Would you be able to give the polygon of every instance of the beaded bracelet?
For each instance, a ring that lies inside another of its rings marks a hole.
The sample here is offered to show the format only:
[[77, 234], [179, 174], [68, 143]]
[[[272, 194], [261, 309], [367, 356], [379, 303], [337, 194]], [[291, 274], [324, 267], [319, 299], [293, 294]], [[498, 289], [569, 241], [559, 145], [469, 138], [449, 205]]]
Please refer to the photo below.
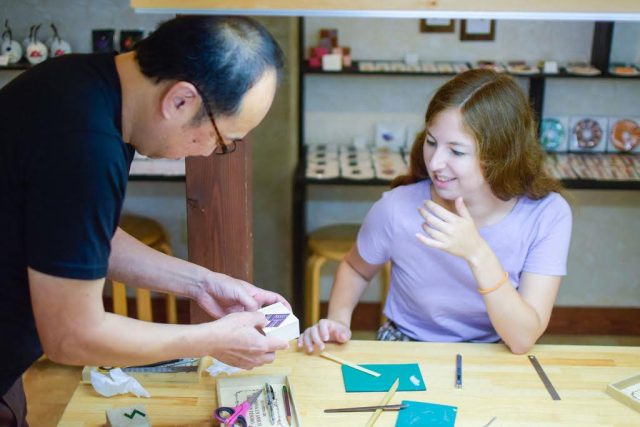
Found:
[[478, 292], [483, 295], [487, 294], [496, 290], [506, 283], [508, 281], [509, 277], [508, 273], [504, 272], [503, 278], [494, 286], [490, 288], [486, 289], [482, 289], [478, 288]]

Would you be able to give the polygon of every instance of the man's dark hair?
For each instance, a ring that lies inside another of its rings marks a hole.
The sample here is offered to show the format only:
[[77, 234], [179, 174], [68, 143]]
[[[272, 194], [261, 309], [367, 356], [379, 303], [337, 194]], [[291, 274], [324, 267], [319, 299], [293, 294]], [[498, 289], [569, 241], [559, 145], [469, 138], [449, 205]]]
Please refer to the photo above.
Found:
[[[210, 104], [209, 107], [214, 115], [232, 115], [237, 113], [243, 96], [268, 69], [273, 69], [281, 81], [284, 60], [282, 50], [269, 32], [261, 25], [251, 18], [230, 16], [181, 16], [163, 23], [150, 35], [135, 46], [136, 59], [144, 75], [158, 82], [167, 80], [186, 81], [192, 83]], [[198, 121], [206, 116], [206, 111], [202, 108], [194, 120]]]

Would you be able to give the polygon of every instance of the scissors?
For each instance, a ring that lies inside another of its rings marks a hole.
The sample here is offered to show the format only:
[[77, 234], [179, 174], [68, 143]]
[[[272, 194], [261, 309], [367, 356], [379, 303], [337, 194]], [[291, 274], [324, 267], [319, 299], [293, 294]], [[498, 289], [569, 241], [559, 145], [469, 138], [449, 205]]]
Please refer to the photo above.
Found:
[[250, 408], [262, 392], [262, 389], [257, 392], [249, 396], [247, 400], [232, 408], [230, 407], [218, 407], [214, 413], [216, 419], [226, 426], [243, 427], [247, 427], [247, 423], [245, 417]]

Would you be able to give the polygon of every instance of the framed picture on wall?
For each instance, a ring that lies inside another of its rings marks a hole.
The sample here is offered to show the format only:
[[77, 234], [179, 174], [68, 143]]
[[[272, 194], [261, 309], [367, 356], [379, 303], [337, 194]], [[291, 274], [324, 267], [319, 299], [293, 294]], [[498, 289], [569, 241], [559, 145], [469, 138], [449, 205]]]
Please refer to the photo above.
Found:
[[460, 41], [493, 41], [495, 37], [495, 20], [483, 19], [475, 19], [471, 20], [461, 20], [460, 37]]
[[420, 31], [424, 33], [449, 33], [454, 32], [455, 28], [455, 20], [449, 19], [429, 18], [431, 19], [420, 19]]

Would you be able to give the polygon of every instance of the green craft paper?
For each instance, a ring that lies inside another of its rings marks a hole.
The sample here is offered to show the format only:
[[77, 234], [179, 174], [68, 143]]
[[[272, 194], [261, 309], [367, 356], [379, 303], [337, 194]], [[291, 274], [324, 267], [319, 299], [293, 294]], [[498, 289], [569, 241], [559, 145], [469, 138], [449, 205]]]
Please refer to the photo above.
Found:
[[[417, 362], [412, 364], [367, 364], [359, 365], [381, 374], [381, 377], [375, 377], [350, 367], [346, 365], [342, 365], [342, 372], [346, 392], [387, 392], [398, 377], [400, 380], [397, 391], [422, 391], [427, 390]], [[416, 386], [409, 378], [413, 376], [419, 381]]]
[[453, 427], [455, 424], [455, 420], [457, 413], [457, 407], [423, 402], [403, 400], [401, 403], [409, 406], [403, 409], [398, 412], [398, 416], [395, 427], [410, 427], [414, 426], [421, 427], [427, 426], [432, 427]]

